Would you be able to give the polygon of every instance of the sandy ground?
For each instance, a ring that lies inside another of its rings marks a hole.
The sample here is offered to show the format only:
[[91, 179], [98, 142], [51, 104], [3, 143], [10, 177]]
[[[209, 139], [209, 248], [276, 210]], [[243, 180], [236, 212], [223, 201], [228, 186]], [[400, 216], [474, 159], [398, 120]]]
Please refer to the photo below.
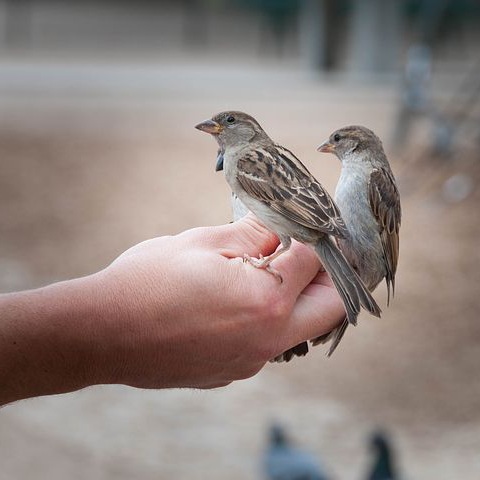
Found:
[[[331, 474], [340, 479], [360, 479], [369, 460], [366, 437], [378, 425], [392, 433], [402, 471], [408, 479], [475, 479], [480, 475], [480, 395], [479, 248], [480, 228], [478, 218], [480, 165], [470, 135], [459, 136], [458, 154], [450, 161], [425, 157], [420, 147], [407, 147], [391, 159], [401, 186], [404, 216], [396, 298], [380, 320], [362, 316], [359, 327], [351, 330], [333, 358], [327, 360], [321, 347], [313, 350], [307, 357], [284, 365], [268, 365], [258, 376], [217, 391], [141, 391], [119, 386], [96, 387], [63, 396], [34, 399], [8, 406], [0, 411], [0, 480], [61, 479], [261, 479], [259, 463], [268, 425], [274, 418], [286, 425], [298, 443], [321, 457]], [[340, 167], [335, 158], [318, 155], [314, 148], [335, 128], [350, 122], [368, 125], [387, 141], [391, 136], [398, 98], [396, 85], [378, 82], [357, 84], [330, 79], [320, 80], [284, 67], [246, 68], [221, 65], [171, 65], [162, 67], [74, 65], [59, 75], [57, 66], [5, 64], [0, 75], [0, 288], [4, 291], [35, 286], [99, 270], [132, 244], [153, 236], [178, 232], [199, 225], [219, 224], [229, 220], [228, 192], [222, 176], [214, 173], [215, 143], [192, 128], [195, 124], [219, 110], [237, 107], [255, 115], [275, 139], [293, 149], [332, 192]], [[463, 201], [451, 202], [442, 194], [444, 181], [459, 172], [471, 180], [472, 192]], [[385, 307], [384, 287], [375, 294]]]

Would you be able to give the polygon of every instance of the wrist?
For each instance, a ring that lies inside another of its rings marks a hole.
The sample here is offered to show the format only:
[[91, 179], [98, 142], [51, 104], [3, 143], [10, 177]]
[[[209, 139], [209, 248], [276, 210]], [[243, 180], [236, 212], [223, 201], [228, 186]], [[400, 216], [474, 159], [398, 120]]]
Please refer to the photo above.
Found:
[[90, 385], [107, 382], [109, 377], [101, 343], [102, 304], [94, 276], [62, 282], [34, 290], [3, 295], [0, 299], [2, 306], [3, 320], [0, 357], [2, 361], [0, 367], [0, 404], [30, 397], [74, 391]]

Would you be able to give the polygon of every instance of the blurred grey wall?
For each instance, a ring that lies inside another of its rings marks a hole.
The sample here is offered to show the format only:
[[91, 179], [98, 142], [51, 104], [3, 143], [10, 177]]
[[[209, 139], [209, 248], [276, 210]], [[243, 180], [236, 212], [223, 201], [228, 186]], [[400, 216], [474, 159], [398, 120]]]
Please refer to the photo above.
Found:
[[112, 55], [119, 56], [132, 55], [154, 57], [176, 56], [182, 54], [206, 54], [253, 55], [268, 59], [300, 58], [305, 66], [319, 70], [339, 70], [353, 72], [391, 72], [399, 69], [403, 61], [402, 53], [413, 43], [427, 43], [433, 48], [443, 49], [443, 55], [477, 56], [480, 43], [480, 3], [474, 0], [255, 0], [238, 1], [226, 0], [138, 1], [88, 0], [81, 2], [64, 2], [57, 0], [0, 0], [0, 56], [33, 55]]

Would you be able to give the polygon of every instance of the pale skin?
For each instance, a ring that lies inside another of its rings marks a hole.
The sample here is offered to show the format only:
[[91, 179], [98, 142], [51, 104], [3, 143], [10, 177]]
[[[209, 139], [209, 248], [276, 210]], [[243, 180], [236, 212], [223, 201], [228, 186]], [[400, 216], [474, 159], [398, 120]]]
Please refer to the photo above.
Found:
[[250, 215], [233, 224], [192, 229], [175, 236], [158, 237], [139, 244], [126, 251], [104, 270], [85, 277], [69, 280], [33, 290], [0, 295], [0, 405], [31, 397], [69, 392], [98, 384], [123, 384], [141, 388], [164, 388], [185, 387], [206, 389], [224, 386], [234, 381], [253, 376], [272, 358], [303, 341], [331, 331], [345, 316], [343, 305], [327, 274], [321, 271], [317, 256], [311, 249], [297, 242], [274, 262], [275, 268], [283, 277], [283, 284], [267, 272], [256, 269], [241, 260], [244, 254], [255, 256], [272, 254], [279, 245], [278, 239]]

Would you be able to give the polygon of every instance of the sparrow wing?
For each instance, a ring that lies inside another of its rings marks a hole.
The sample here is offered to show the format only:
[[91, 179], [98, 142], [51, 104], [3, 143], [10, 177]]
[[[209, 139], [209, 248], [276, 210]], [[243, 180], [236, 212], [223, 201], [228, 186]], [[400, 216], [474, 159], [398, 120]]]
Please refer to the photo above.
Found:
[[376, 219], [380, 228], [380, 235], [384, 252], [387, 273], [386, 278], [388, 297], [388, 301], [390, 297], [390, 284], [392, 287], [392, 293], [394, 293], [395, 287], [395, 276], [397, 267], [399, 252], [399, 231], [401, 220], [401, 215], [400, 196], [393, 175], [389, 169], [381, 168], [375, 168], [370, 176], [369, 185], [369, 200], [372, 212]]
[[288, 150], [278, 145], [258, 148], [243, 156], [237, 161], [237, 179], [245, 191], [252, 197], [269, 205], [271, 209], [291, 220], [311, 229], [334, 235], [343, 238], [347, 235], [347, 230], [338, 208], [330, 196], [300, 161]]

